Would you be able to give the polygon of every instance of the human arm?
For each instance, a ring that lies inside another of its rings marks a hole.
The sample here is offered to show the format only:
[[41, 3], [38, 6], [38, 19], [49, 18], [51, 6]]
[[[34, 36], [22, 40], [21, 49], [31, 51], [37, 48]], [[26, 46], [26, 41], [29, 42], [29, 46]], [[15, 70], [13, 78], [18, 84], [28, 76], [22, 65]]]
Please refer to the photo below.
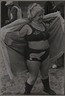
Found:
[[43, 20], [45, 21], [49, 21], [52, 20], [57, 17], [63, 22], [64, 22], [64, 21], [63, 17], [62, 17], [60, 12], [58, 10], [57, 12], [51, 13], [43, 16]]
[[26, 36], [28, 34], [29, 30], [30, 30], [28, 25], [27, 24], [25, 25], [20, 29], [22, 30], [17, 31], [13, 31], [11, 35], [11, 37], [14, 41], [14, 39], [17, 40], [18, 38], [22, 38]]
[[[64, 26], [64, 20], [59, 11], [56, 12], [52, 13], [51, 13], [47, 15], [44, 15], [43, 17], [43, 21], [47, 23], [49, 22], [49, 24], [52, 20], [53, 22], [53, 19], [57, 17], [57, 19], [58, 17], [61, 22], [62, 26]], [[63, 27], [63, 29], [64, 29], [64, 28]]]
[[60, 15], [61, 15], [59, 11], [53, 13], [51, 13], [43, 16], [43, 19], [53, 18], [56, 17], [60, 17]]

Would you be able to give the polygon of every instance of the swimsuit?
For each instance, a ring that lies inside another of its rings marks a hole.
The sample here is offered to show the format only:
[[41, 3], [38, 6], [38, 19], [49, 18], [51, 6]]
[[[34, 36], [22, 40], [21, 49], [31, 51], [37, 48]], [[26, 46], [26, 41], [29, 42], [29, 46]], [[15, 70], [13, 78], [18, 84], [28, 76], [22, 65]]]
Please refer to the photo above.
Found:
[[42, 62], [48, 57], [49, 53], [49, 48], [44, 50], [39, 50], [28, 48], [27, 47], [26, 55], [26, 59], [32, 61], [38, 61]]
[[34, 28], [30, 25], [29, 25], [32, 29], [32, 33], [30, 35], [26, 35], [26, 37], [25, 37], [27, 41], [36, 41], [47, 40], [49, 37], [49, 35], [46, 31], [46, 29], [43, 33], [43, 31], [39, 31], [39, 30]]
[[[32, 61], [38, 61], [42, 62], [43, 61], [48, 57], [49, 53], [49, 48], [48, 48], [44, 50], [43, 49], [41, 50], [29, 48], [29, 45], [26, 50], [26, 59]], [[36, 42], [40, 41], [45, 40], [43, 41], [48, 40], [49, 36], [49, 35], [46, 31], [46, 30], [43, 32], [39, 31], [39, 30], [34, 28], [30, 25], [29, 25], [32, 29], [32, 33], [30, 35], [26, 35], [25, 38], [27, 42], [31, 42], [36, 41], [34, 42], [38, 41]]]

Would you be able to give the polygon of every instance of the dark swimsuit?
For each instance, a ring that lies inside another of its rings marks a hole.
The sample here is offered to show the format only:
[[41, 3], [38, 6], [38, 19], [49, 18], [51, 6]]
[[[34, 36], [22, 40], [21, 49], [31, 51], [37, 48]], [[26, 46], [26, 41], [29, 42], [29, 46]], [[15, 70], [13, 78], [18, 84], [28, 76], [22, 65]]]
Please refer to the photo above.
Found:
[[[36, 61], [41, 61], [41, 62], [45, 60], [48, 56], [49, 54], [49, 48], [48, 48], [44, 50], [37, 50], [39, 49], [35, 50], [37, 49], [32, 49], [28, 47], [27, 46], [26, 53], [26, 58], [27, 60]], [[45, 40], [43, 41], [48, 40], [49, 36], [49, 35], [46, 31], [46, 30], [43, 32], [40, 31], [34, 28], [30, 25], [29, 25], [32, 29], [32, 33], [30, 35], [26, 35], [25, 39], [26, 39], [27, 42], [31, 42], [36, 41], [34, 42], [38, 41], [36, 42], [40, 41]]]

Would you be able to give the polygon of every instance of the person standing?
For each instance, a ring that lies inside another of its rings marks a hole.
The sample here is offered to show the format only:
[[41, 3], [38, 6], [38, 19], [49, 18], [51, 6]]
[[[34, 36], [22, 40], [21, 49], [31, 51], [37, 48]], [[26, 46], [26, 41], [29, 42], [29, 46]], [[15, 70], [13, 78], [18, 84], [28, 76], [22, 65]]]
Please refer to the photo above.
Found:
[[48, 71], [50, 66], [49, 57], [49, 45], [48, 41], [49, 37], [49, 33], [46, 32], [46, 28], [45, 24], [42, 23], [43, 20], [42, 19], [44, 14], [44, 10], [43, 9], [39, 4], [35, 3], [31, 5], [28, 7], [28, 18], [30, 21], [30, 23], [24, 25], [22, 29], [20, 30], [19, 34], [21, 37], [25, 37], [26, 42], [27, 42], [26, 57], [26, 63], [28, 68], [29, 74], [29, 78], [26, 80], [25, 85], [25, 90], [24, 94], [30, 94], [35, 82], [37, 79], [39, 71], [40, 69], [41, 76], [41, 80], [44, 86], [44, 91], [51, 95], [55, 95], [56, 94], [50, 87], [49, 82], [49, 78]]

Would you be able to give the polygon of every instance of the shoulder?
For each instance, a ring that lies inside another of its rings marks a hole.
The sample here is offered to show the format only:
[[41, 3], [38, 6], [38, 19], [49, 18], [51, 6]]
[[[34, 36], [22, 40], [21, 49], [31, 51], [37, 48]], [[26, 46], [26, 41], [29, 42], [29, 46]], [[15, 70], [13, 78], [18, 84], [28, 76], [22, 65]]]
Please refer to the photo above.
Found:
[[31, 27], [27, 24], [25, 24], [21, 30], [22, 31], [26, 33], [24, 34], [28, 34], [32, 33], [32, 31]]

